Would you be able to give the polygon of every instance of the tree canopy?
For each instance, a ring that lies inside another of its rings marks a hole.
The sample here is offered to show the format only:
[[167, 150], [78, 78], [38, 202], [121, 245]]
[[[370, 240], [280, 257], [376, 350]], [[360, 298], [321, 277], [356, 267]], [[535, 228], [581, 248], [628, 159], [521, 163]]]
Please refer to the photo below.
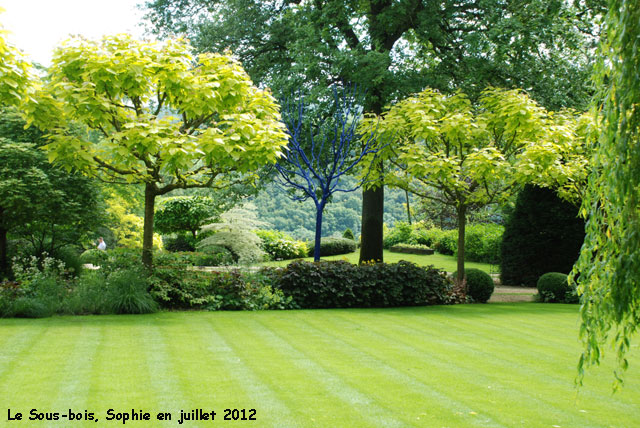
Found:
[[386, 112], [380, 122], [380, 130], [396, 140], [384, 149], [382, 156], [390, 161], [394, 168], [388, 170], [384, 178], [386, 182], [428, 199], [433, 199], [456, 209], [458, 224], [458, 272], [464, 272], [464, 242], [466, 215], [470, 207], [479, 207], [502, 200], [515, 191], [521, 181], [548, 174], [547, 169], [559, 163], [564, 166], [557, 158], [557, 150], [565, 146], [562, 141], [575, 139], [573, 129], [565, 124], [572, 122], [563, 115], [560, 121], [521, 91], [490, 88], [484, 92], [477, 106], [461, 91], [449, 97], [431, 89], [397, 103]]
[[[283, 96], [303, 87], [308, 92], [337, 83], [352, 82], [368, 88], [364, 109], [380, 115], [385, 105], [428, 87], [448, 93], [460, 88], [474, 100], [487, 85], [511, 88], [525, 88], [547, 108], [573, 107], [583, 109], [592, 93], [589, 77], [594, 44], [598, 36], [597, 18], [603, 11], [603, 0], [591, 0], [587, 2], [498, 0], [481, 1], [449, 0], [438, 2], [423, 0], [324, 0], [284, 2], [277, 0], [147, 0], [147, 17], [155, 33], [164, 36], [187, 34], [199, 51], [217, 51], [229, 48], [239, 57], [253, 78]], [[382, 237], [384, 194], [381, 186], [363, 191], [361, 260], [382, 260]]]
[[[228, 54], [201, 54], [194, 58], [190, 45], [185, 40], [173, 39], [162, 42], [139, 42], [123, 34], [94, 41], [76, 37], [66, 42], [55, 52], [40, 104], [56, 107], [44, 111], [33, 108], [27, 111], [39, 125], [51, 130], [51, 143], [46, 146], [50, 160], [112, 182], [143, 184], [145, 188], [145, 216], [143, 258], [145, 265], [151, 267], [154, 205], [156, 197], [180, 188], [228, 186], [232, 180], [254, 180], [253, 172], [267, 163], [274, 162], [286, 141], [276, 102], [268, 92], [255, 87], [238, 62]], [[68, 133], [68, 125], [73, 122], [81, 123], [93, 132], [82, 136]]]

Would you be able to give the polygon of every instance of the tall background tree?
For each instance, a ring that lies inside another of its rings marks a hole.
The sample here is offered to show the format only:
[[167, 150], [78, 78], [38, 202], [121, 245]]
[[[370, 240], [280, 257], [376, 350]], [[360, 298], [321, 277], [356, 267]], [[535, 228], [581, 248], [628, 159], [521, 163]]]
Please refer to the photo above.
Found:
[[[308, 92], [339, 82], [353, 82], [369, 88], [364, 109], [379, 115], [386, 104], [429, 86], [447, 92], [461, 87], [473, 100], [488, 85], [526, 89], [544, 106], [551, 109], [568, 106], [583, 109], [593, 92], [588, 82], [593, 44], [599, 34], [595, 19], [603, 10], [602, 0], [579, 2], [536, 0], [525, 2], [517, 0], [447, 0], [440, 2], [424, 0], [322, 0], [285, 2], [272, 0], [152, 0], [145, 3], [152, 31], [162, 36], [186, 34], [200, 51], [217, 51], [229, 47], [243, 63], [253, 79], [283, 95], [291, 94], [292, 89], [305, 88]], [[383, 186], [363, 191], [361, 260], [382, 260], [382, 236], [384, 195]]]
[[580, 257], [574, 269], [573, 276], [578, 283], [578, 290], [581, 295], [581, 332], [584, 348], [579, 364], [580, 377], [588, 366], [599, 363], [604, 353], [602, 345], [610, 339], [616, 350], [619, 368], [615, 373], [618, 380], [628, 363], [625, 357], [631, 346], [631, 339], [640, 321], [640, 217], [640, 9], [635, 1], [609, 0], [606, 22], [606, 36], [601, 43], [601, 56], [597, 76], [603, 102], [601, 117], [603, 130], [592, 158], [592, 170], [587, 191], [580, 212], [587, 217], [586, 238]]
[[[169, 40], [165, 42], [139, 42], [124, 34], [93, 41], [80, 38], [71, 39], [55, 52], [41, 104], [57, 106], [53, 114], [44, 115], [32, 109], [28, 111], [40, 125], [51, 130], [51, 143], [47, 145], [50, 160], [90, 174], [99, 174], [103, 180], [143, 185], [145, 190], [144, 228], [142, 254], [143, 263], [150, 268], [152, 264], [153, 231], [155, 199], [176, 189], [229, 186], [237, 171], [242, 181], [256, 178], [251, 172], [276, 159], [286, 141], [276, 103], [269, 93], [255, 87], [238, 62], [226, 55], [202, 54], [195, 59], [187, 42], [180, 40]], [[68, 133], [68, 124], [75, 121], [97, 133], [99, 138]]]

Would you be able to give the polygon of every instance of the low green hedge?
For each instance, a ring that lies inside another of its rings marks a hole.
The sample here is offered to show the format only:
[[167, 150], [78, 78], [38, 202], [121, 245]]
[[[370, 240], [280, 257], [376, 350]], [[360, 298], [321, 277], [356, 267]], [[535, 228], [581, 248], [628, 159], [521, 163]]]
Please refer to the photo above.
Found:
[[409, 262], [404, 261], [394, 264], [379, 263], [375, 264], [354, 265], [344, 261], [321, 261], [317, 262], [295, 261], [279, 272], [276, 281], [276, 287], [292, 298], [302, 308], [330, 308], [406, 306], [447, 304], [457, 302], [458, 297], [454, 295], [452, 283], [448, 280], [443, 272], [431, 267], [421, 267]]
[[[328, 256], [346, 254], [356, 251], [357, 246], [354, 240], [343, 238], [322, 238], [321, 240], [320, 257]], [[308, 255], [313, 257], [315, 246], [314, 241], [307, 244], [309, 248]]]
[[388, 249], [392, 252], [395, 252], [409, 254], [416, 254], [429, 255], [434, 254], [434, 250], [424, 245], [416, 244], [397, 244]]

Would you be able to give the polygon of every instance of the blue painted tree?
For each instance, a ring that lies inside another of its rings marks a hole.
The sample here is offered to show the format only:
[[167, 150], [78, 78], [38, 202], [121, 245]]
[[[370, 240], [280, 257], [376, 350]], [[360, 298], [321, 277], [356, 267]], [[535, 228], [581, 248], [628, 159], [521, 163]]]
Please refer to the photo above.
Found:
[[277, 170], [276, 181], [281, 187], [287, 189], [291, 198], [297, 201], [312, 199], [316, 208], [316, 218], [314, 260], [319, 261], [323, 212], [332, 195], [337, 192], [351, 192], [357, 190], [367, 178], [367, 172], [361, 173], [355, 185], [344, 187], [343, 177], [347, 174], [352, 174], [365, 156], [375, 156], [377, 151], [376, 142], [376, 130], [374, 125], [363, 130], [359, 125], [363, 117], [360, 97], [356, 87], [349, 87], [341, 91], [333, 88], [333, 102], [324, 107], [318, 102], [306, 106], [303, 96], [283, 102], [282, 117], [290, 138], [285, 153], [278, 161], [275, 166]]

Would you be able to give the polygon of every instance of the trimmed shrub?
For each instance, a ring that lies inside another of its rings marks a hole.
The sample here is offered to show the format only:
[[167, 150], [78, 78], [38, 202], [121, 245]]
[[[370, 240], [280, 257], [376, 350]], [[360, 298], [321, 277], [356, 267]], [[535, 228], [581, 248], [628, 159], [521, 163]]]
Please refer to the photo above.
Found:
[[[467, 294], [472, 298], [474, 302], [485, 303], [490, 299], [495, 287], [493, 280], [489, 274], [481, 270], [473, 268], [465, 269], [465, 273], [467, 289]], [[452, 274], [453, 279], [457, 278], [457, 271]]]
[[578, 215], [578, 208], [559, 199], [552, 190], [531, 186], [526, 186], [518, 196], [515, 209], [507, 221], [503, 237], [501, 252], [501, 280], [502, 284], [536, 286], [539, 277], [547, 272], [556, 272], [569, 273], [578, 257], [581, 246], [584, 240], [584, 222]]
[[343, 238], [348, 239], [355, 241], [355, 236], [353, 232], [350, 228], [348, 228], [343, 232], [342, 236]]
[[300, 260], [291, 263], [281, 271], [276, 286], [289, 296], [302, 308], [334, 308], [406, 306], [444, 304], [454, 301], [452, 283], [441, 272], [433, 268], [426, 268], [404, 261], [394, 264], [375, 263], [371, 264], [354, 265], [344, 261], [322, 261], [313, 263]]
[[[341, 238], [322, 238], [321, 241], [320, 256], [328, 256], [346, 254], [356, 251], [357, 246], [355, 241], [349, 239]], [[315, 246], [313, 242], [308, 244], [309, 249], [308, 254], [309, 256], [313, 256]]]
[[430, 255], [434, 253], [434, 250], [424, 245], [418, 244], [396, 244], [390, 248], [390, 252], [395, 252], [411, 254], [417, 254]]
[[570, 286], [568, 282], [568, 277], [566, 274], [555, 272], [550, 272], [542, 275], [537, 282], [537, 287], [540, 301], [545, 302], [574, 303], [578, 303], [579, 299], [576, 292], [575, 287]]
[[261, 246], [262, 250], [266, 252], [272, 260], [286, 260], [306, 257], [308, 252], [306, 243], [301, 241], [296, 241], [289, 235], [283, 232], [274, 230], [257, 230], [255, 233], [259, 236], [262, 242]]

